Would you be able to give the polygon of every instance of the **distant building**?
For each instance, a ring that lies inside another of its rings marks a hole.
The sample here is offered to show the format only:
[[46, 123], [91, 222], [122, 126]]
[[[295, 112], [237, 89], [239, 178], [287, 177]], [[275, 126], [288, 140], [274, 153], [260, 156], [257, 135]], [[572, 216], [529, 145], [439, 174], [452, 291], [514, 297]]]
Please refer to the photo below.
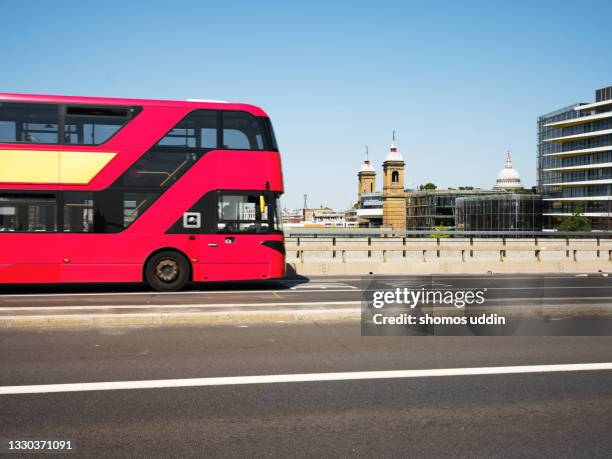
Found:
[[392, 145], [383, 163], [383, 189], [382, 193], [375, 191], [375, 185], [376, 173], [369, 160], [366, 146], [366, 155], [358, 173], [358, 191], [357, 214], [359, 226], [366, 227], [381, 227], [402, 230], [406, 229], [406, 214], [404, 180], [404, 168], [405, 164], [396, 144], [394, 132]]
[[517, 193], [498, 193], [487, 195], [478, 195], [458, 197], [455, 204], [456, 210], [456, 229], [468, 231], [542, 231], [542, 196], [537, 194]]
[[356, 212], [358, 220], [359, 227], [381, 227], [383, 222], [383, 201], [382, 192], [376, 192], [372, 193], [361, 193]]
[[543, 194], [544, 229], [556, 229], [563, 220], [581, 208], [583, 215], [590, 218], [594, 230], [612, 230], [612, 86], [596, 90], [595, 103], [586, 103], [574, 104], [538, 117], [538, 191]]
[[513, 167], [510, 152], [511, 151], [507, 151], [507, 157], [505, 167], [500, 172], [497, 177], [496, 183], [493, 188], [495, 190], [517, 190], [523, 188], [521, 182], [519, 174]]
[[299, 224], [303, 222], [303, 209], [296, 210], [292, 210], [284, 209], [282, 211], [282, 221], [284, 225], [292, 225]]
[[335, 227], [335, 228], [342, 227], [350, 227], [358, 225], [356, 222], [348, 222], [346, 218], [346, 213], [337, 211], [323, 211], [315, 210], [313, 216], [312, 224], [310, 225], [306, 221], [304, 226]]

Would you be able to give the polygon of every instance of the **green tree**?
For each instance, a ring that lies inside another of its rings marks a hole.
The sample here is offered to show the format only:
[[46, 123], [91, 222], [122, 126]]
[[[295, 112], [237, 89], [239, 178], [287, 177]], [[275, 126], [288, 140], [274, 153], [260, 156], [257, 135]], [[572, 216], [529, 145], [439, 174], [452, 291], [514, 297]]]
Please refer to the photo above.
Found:
[[[445, 232], [450, 230], [450, 228], [443, 226], [437, 226], [433, 228], [433, 231]], [[431, 234], [430, 237], [433, 238], [448, 238], [451, 236], [447, 234]]]
[[559, 231], [574, 232], [591, 232], [591, 223], [589, 218], [582, 215], [584, 208], [583, 203], [577, 203], [575, 211], [572, 216], [568, 217], [559, 225], [558, 229]]
[[423, 185], [420, 185], [420, 189], [423, 190], [433, 190], [437, 189], [437, 186], [434, 184], [430, 182], [427, 183]]

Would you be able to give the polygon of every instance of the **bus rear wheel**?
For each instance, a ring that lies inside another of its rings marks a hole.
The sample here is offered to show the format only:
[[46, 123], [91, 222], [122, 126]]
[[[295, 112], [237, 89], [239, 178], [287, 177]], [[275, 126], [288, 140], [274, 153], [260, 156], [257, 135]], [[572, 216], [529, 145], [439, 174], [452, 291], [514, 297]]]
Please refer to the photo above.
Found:
[[144, 275], [146, 283], [152, 288], [157, 291], [177, 291], [182, 289], [189, 280], [190, 276], [190, 266], [188, 260], [180, 253], [168, 250], [160, 252], [151, 257], [146, 264]]

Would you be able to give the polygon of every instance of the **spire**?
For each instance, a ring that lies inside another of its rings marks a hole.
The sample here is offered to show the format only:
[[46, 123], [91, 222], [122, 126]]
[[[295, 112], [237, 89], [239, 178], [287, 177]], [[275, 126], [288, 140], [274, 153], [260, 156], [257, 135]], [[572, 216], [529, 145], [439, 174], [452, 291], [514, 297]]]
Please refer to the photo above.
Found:
[[367, 144], [365, 147], [365, 155], [362, 166], [361, 167], [359, 172], [374, 172], [374, 169], [369, 160], [369, 150]]
[[396, 132], [397, 131], [393, 130], [392, 139], [392, 144], [389, 151], [385, 159], [385, 161], [403, 161], [403, 156], [399, 153], [398, 148], [396, 142]]
[[511, 153], [510, 155], [510, 150], [507, 150], [507, 156], [505, 166], [506, 169], [511, 169], [513, 168], [512, 164]]

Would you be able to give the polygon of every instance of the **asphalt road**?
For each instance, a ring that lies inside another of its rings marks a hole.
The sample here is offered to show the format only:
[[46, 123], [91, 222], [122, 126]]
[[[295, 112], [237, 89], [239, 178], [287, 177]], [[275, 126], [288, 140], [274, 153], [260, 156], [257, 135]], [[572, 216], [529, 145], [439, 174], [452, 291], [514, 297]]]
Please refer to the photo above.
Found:
[[[324, 381], [197, 387], [0, 395], [0, 420], [2, 440], [32, 438], [71, 440], [76, 448], [71, 457], [111, 456], [115, 457], [294, 456], [325, 457], [362, 456], [479, 457], [611, 457], [612, 445], [612, 371], [589, 371]], [[329, 322], [246, 326], [121, 328], [90, 330], [3, 330], [0, 334], [0, 387], [112, 381], [139, 381], [164, 379], [347, 372], [612, 362], [612, 337], [361, 337], [358, 324]]]
[[415, 288], [454, 289], [487, 289], [487, 301], [497, 304], [518, 302], [522, 300], [582, 303], [612, 303], [612, 277], [597, 274], [585, 275], [537, 275], [533, 274], [517, 275], [495, 275], [438, 276], [331, 276], [264, 281], [197, 284], [177, 293], [163, 293], [153, 292], [143, 285], [133, 284], [64, 285], [60, 286], [47, 285], [0, 285], [0, 309], [43, 307], [50, 309], [54, 307], [78, 307], [151, 306], [184, 305], [188, 306], [261, 304], [301, 302], [325, 304], [331, 302], [359, 302], [365, 299], [364, 293], [373, 289]]
[[[184, 291], [173, 293], [155, 293], [140, 285], [0, 286], [0, 320], [27, 322], [31, 319], [42, 320], [48, 317], [112, 317], [115, 325], [131, 320], [128, 316], [164, 318], [166, 314], [183, 315], [237, 314], [255, 312], [268, 314], [286, 310], [290, 314], [326, 310], [327, 314], [358, 318], [360, 309], [376, 290], [392, 290], [405, 287], [414, 290], [422, 288], [445, 291], [460, 290], [486, 290], [484, 307], [488, 310], [510, 318], [518, 308], [530, 308], [531, 318], [527, 320], [520, 319], [520, 327], [506, 327], [504, 333], [509, 330], [516, 334], [547, 335], [583, 335], [612, 334], [612, 278], [603, 275], [566, 275], [399, 276], [337, 276], [287, 279], [278, 281], [204, 284], [194, 285]], [[435, 334], [457, 333], [456, 326], [450, 331], [440, 327]]]

